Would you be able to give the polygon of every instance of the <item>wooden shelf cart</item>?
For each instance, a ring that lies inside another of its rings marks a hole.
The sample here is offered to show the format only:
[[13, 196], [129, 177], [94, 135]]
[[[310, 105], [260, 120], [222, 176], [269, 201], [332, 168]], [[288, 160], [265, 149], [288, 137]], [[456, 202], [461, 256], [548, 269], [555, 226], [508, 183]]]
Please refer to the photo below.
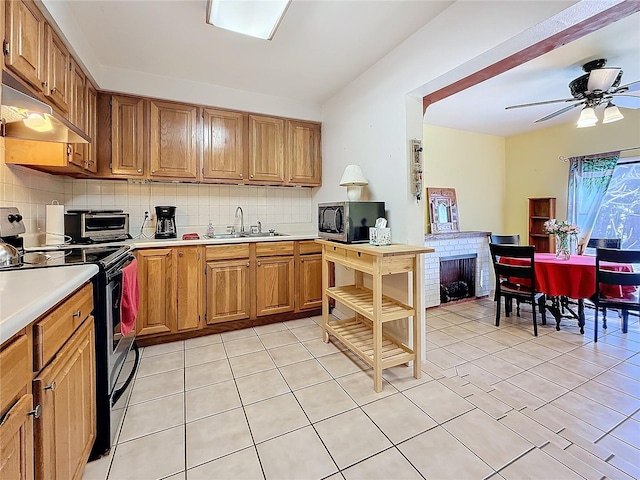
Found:
[[[379, 393], [382, 389], [382, 373], [383, 369], [413, 361], [414, 378], [421, 378], [421, 329], [419, 312], [421, 308], [421, 284], [419, 264], [420, 254], [434, 252], [432, 248], [402, 245], [373, 246], [366, 244], [344, 244], [323, 240], [315, 240], [322, 245], [323, 313], [323, 341], [328, 342], [331, 334], [374, 369], [374, 390]], [[401, 273], [412, 273], [413, 305], [408, 305], [382, 294], [382, 280], [384, 275], [400, 274]], [[412, 341], [410, 345], [397, 341], [383, 332], [383, 323], [411, 317]], [[355, 284], [345, 286], [329, 287], [330, 263], [343, 265], [354, 270]], [[355, 317], [344, 320], [329, 320], [329, 299], [333, 299], [355, 312]], [[364, 286], [364, 274], [372, 275], [372, 290]]]

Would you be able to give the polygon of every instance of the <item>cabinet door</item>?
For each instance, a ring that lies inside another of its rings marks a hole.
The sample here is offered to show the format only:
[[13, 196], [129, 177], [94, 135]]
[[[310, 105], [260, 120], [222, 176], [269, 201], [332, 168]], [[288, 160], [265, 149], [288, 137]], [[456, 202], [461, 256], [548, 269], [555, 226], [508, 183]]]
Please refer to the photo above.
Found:
[[250, 263], [248, 259], [243, 260], [206, 262], [206, 318], [208, 324], [250, 318], [250, 277], [249, 273]]
[[302, 310], [316, 308], [320, 308], [322, 304], [322, 254], [314, 255], [302, 255], [299, 260], [298, 267], [297, 287], [298, 291], [297, 300], [297, 306], [298, 310]]
[[29, 413], [32, 409], [33, 403], [32, 394], [24, 394], [18, 401], [7, 413], [2, 419], [0, 426], [0, 478], [7, 479], [28, 480], [33, 478], [34, 453], [33, 444], [33, 418]]
[[294, 311], [294, 257], [290, 257], [283, 257], [261, 258], [257, 260], [256, 267], [256, 283], [257, 293], [256, 298], [257, 316], [266, 315]]
[[291, 120], [287, 122], [287, 147], [288, 183], [293, 184], [311, 186], [321, 186], [320, 124]]
[[[45, 29], [46, 80], [44, 86], [44, 94], [64, 112], [69, 111], [70, 103], [70, 97], [74, 96], [70, 88], [71, 75], [70, 62], [70, 55], [66, 47], [50, 26], [46, 24]], [[70, 118], [70, 121], [75, 124], [83, 131], [85, 126], [76, 122], [74, 118]], [[82, 87], [84, 90], [84, 74], [82, 74]], [[74, 116], [75, 112], [70, 112], [70, 116]]]
[[140, 177], [144, 175], [144, 147], [145, 143], [144, 130], [144, 100], [139, 98], [112, 96], [110, 101], [111, 105], [111, 137], [112, 141], [111, 172], [114, 174]]
[[175, 280], [176, 276], [172, 249], [149, 249], [136, 251], [136, 257], [138, 261], [138, 273], [140, 292], [139, 308], [137, 322], [137, 336], [175, 332], [176, 312], [176, 297]]
[[36, 404], [41, 405], [41, 413], [35, 427], [36, 451], [36, 479], [74, 479], [79, 478], [88, 459], [96, 435], [95, 353], [93, 317], [89, 317], [63, 347], [50, 365], [43, 370], [33, 381], [33, 388]]
[[[77, 64], [72, 61], [71, 80], [70, 84], [71, 88], [69, 115], [69, 120], [77, 127], [81, 130], [86, 132], [86, 78], [84, 74]], [[73, 154], [71, 163], [84, 168], [88, 168], [88, 162], [86, 159], [86, 144], [73, 144]]]
[[243, 120], [243, 114], [210, 109], [204, 109], [203, 120], [203, 178], [209, 179], [243, 180], [244, 155], [243, 140], [244, 135]]
[[90, 143], [85, 145], [84, 145], [86, 165], [85, 168], [92, 173], [97, 173], [97, 156], [96, 152], [97, 132], [97, 91], [87, 79], [86, 84], [85, 107], [86, 130], [85, 131], [90, 138]]
[[276, 184], [284, 182], [284, 120], [275, 118], [249, 115], [249, 180], [258, 182], [262, 182]]
[[203, 273], [200, 248], [195, 246], [188, 247], [176, 247], [177, 255], [177, 331], [195, 330], [201, 327], [202, 282]]
[[198, 155], [197, 148], [197, 126], [198, 108], [151, 100], [150, 129], [151, 140], [150, 145], [150, 177], [166, 177], [190, 179], [196, 180], [197, 176]]
[[12, 70], [39, 91], [42, 89], [44, 80], [44, 34], [45, 20], [32, 0], [18, 0], [6, 2], [6, 38], [9, 44], [5, 46], [5, 64]]

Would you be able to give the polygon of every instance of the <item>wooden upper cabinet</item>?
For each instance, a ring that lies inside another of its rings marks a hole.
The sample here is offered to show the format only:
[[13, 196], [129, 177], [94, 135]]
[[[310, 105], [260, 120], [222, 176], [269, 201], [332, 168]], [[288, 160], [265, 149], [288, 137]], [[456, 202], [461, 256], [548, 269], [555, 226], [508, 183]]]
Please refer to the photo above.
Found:
[[86, 127], [85, 132], [90, 138], [90, 143], [84, 146], [85, 151], [86, 169], [93, 173], [97, 173], [97, 155], [96, 151], [97, 135], [97, 92], [89, 80], [87, 79], [86, 84], [85, 107], [85, 111]]
[[[70, 63], [71, 59], [69, 52], [66, 47], [48, 24], [45, 27], [45, 63], [46, 79], [43, 86], [44, 94], [58, 107], [64, 112], [69, 112], [71, 97], [73, 93], [70, 87], [71, 79]], [[69, 119], [83, 131], [83, 126], [78, 124], [73, 118]], [[82, 83], [82, 88], [84, 88], [84, 74], [78, 69], [83, 78]]]
[[112, 96], [111, 100], [111, 172], [116, 175], [143, 176], [144, 172], [145, 130], [144, 121], [144, 113], [145, 99], [139, 98]]
[[205, 108], [203, 112], [203, 179], [242, 180], [244, 176], [244, 114]]
[[75, 61], [71, 60], [71, 73], [71, 83], [70, 81], [71, 88], [69, 116], [69, 120], [82, 131], [86, 132], [86, 89], [87, 83], [85, 74]]
[[317, 186], [321, 186], [320, 124], [293, 120], [287, 120], [287, 154], [288, 176], [287, 183], [296, 185]]
[[43, 89], [44, 75], [44, 38], [45, 20], [32, 0], [16, 0], [6, 2], [6, 26], [4, 50], [6, 66], [39, 91]]
[[150, 104], [150, 177], [164, 177], [188, 179], [198, 179], [198, 158], [197, 139], [198, 111], [197, 107], [152, 100]]
[[249, 180], [257, 182], [275, 184], [284, 182], [284, 119], [252, 115], [249, 115]]

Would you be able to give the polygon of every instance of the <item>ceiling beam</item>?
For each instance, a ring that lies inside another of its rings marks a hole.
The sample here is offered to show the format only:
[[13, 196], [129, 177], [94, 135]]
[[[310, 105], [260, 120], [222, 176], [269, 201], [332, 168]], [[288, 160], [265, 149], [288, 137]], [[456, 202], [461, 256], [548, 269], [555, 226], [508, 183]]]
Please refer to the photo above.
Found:
[[596, 31], [608, 25], [640, 11], [640, 0], [626, 0], [612, 7], [576, 24], [572, 25], [561, 31], [528, 47], [440, 89], [428, 94], [423, 97], [423, 115], [431, 104], [436, 102], [505, 72], [511, 69]]

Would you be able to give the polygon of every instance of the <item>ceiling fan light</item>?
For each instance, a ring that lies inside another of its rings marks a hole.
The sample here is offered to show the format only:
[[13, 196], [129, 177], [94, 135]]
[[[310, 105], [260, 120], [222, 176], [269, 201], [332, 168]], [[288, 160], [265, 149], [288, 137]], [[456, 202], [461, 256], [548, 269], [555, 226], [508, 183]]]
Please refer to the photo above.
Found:
[[603, 124], [610, 123], [623, 119], [624, 117], [617, 107], [611, 103], [609, 103], [604, 111]]
[[577, 128], [582, 128], [595, 126], [598, 120], [593, 107], [587, 106], [582, 109], [577, 124]]

